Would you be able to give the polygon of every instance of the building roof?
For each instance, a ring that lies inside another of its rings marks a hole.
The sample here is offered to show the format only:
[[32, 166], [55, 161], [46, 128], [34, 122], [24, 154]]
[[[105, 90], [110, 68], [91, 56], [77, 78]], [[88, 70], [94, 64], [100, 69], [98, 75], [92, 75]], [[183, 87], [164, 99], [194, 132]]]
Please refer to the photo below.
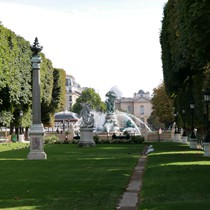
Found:
[[59, 112], [54, 114], [55, 122], [62, 122], [64, 121], [75, 122], [79, 120], [79, 117], [76, 113], [65, 110], [66, 111]]
[[145, 93], [142, 89], [138, 91], [138, 94], [145, 94]]

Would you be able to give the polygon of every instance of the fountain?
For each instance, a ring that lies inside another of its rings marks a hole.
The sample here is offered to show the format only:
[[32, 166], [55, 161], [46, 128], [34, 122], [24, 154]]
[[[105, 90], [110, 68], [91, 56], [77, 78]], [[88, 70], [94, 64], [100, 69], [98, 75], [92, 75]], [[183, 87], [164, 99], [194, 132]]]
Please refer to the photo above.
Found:
[[[105, 95], [109, 98], [105, 101], [106, 103], [107, 113], [97, 112], [93, 110], [91, 112], [94, 117], [94, 121], [93, 132], [95, 135], [102, 136], [107, 136], [115, 134], [117, 135], [121, 135], [125, 133], [125, 132], [130, 134], [133, 135], [142, 135], [141, 129], [142, 130], [146, 130], [147, 132], [151, 132], [151, 129], [141, 120], [135, 116], [131, 114], [126, 113], [115, 110], [115, 103], [114, 103], [116, 96], [114, 92], [110, 91]], [[81, 131], [79, 131], [83, 124], [83, 119], [81, 118], [74, 126], [74, 132], [78, 134]]]

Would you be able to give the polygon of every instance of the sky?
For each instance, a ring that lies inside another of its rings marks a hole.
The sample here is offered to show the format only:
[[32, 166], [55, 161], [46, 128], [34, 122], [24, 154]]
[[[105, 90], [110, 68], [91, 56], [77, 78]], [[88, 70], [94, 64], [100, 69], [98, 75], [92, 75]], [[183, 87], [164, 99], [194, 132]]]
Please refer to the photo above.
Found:
[[61, 68], [65, 70], [67, 74], [74, 76], [76, 81], [83, 87], [92, 87], [101, 97], [103, 101], [105, 99], [105, 95], [114, 85], [119, 89], [124, 97], [131, 97], [140, 90], [148, 91], [152, 94], [154, 88], [156, 88], [162, 83], [163, 79], [161, 56], [161, 47], [159, 42], [159, 38], [163, 13], [163, 8], [167, 0], [58, 0], [0, 0], [0, 20], [3, 26], [11, 30], [33, 44], [35, 37], [38, 37], [39, 42], [43, 49], [42, 51], [48, 59], [52, 61], [54, 68]]

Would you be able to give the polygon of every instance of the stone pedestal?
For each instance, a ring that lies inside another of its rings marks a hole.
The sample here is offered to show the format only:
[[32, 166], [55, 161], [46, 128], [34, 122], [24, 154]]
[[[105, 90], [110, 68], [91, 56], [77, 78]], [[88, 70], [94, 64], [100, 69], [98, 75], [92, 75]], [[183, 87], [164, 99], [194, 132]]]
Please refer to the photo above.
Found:
[[173, 141], [176, 142], [181, 142], [181, 134], [179, 133], [174, 133], [174, 136]]
[[93, 139], [93, 128], [80, 128], [80, 139], [78, 145], [81, 147], [86, 147], [95, 146], [95, 143]]
[[20, 143], [24, 142], [24, 134], [19, 134], [18, 140]]
[[198, 149], [197, 139], [195, 138], [190, 138], [189, 141], [190, 149]]
[[28, 160], [36, 160], [47, 159], [47, 156], [45, 152], [44, 151], [43, 144], [44, 146], [44, 129], [42, 124], [33, 124], [30, 128], [29, 134], [30, 138], [30, 153], [28, 155]]
[[204, 155], [204, 156], [209, 157], [210, 157], [210, 143], [203, 143]]
[[183, 144], [187, 144], [188, 142], [188, 136], [183, 136], [181, 137], [182, 141]]

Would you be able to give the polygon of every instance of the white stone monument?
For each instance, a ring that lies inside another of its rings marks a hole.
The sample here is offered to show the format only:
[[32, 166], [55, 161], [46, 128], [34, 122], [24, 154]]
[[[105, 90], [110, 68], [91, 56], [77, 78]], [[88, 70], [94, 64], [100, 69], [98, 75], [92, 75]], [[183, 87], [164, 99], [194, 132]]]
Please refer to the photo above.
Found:
[[80, 114], [82, 117], [82, 123], [80, 127], [80, 139], [78, 145], [81, 147], [86, 147], [95, 146], [95, 143], [93, 139], [93, 134], [94, 120], [94, 116], [90, 111], [91, 109], [89, 104], [85, 103], [82, 104], [83, 107]]
[[44, 133], [45, 133], [43, 125], [41, 122], [41, 112], [40, 91], [40, 67], [41, 59], [38, 54], [42, 49], [43, 47], [39, 45], [38, 40], [36, 37], [34, 43], [31, 47], [33, 54], [31, 62], [32, 62], [33, 80], [33, 85], [32, 104], [32, 108], [33, 122], [29, 132], [30, 140], [30, 151], [28, 155], [28, 159], [31, 160], [38, 160], [47, 159], [47, 155], [44, 151]]

